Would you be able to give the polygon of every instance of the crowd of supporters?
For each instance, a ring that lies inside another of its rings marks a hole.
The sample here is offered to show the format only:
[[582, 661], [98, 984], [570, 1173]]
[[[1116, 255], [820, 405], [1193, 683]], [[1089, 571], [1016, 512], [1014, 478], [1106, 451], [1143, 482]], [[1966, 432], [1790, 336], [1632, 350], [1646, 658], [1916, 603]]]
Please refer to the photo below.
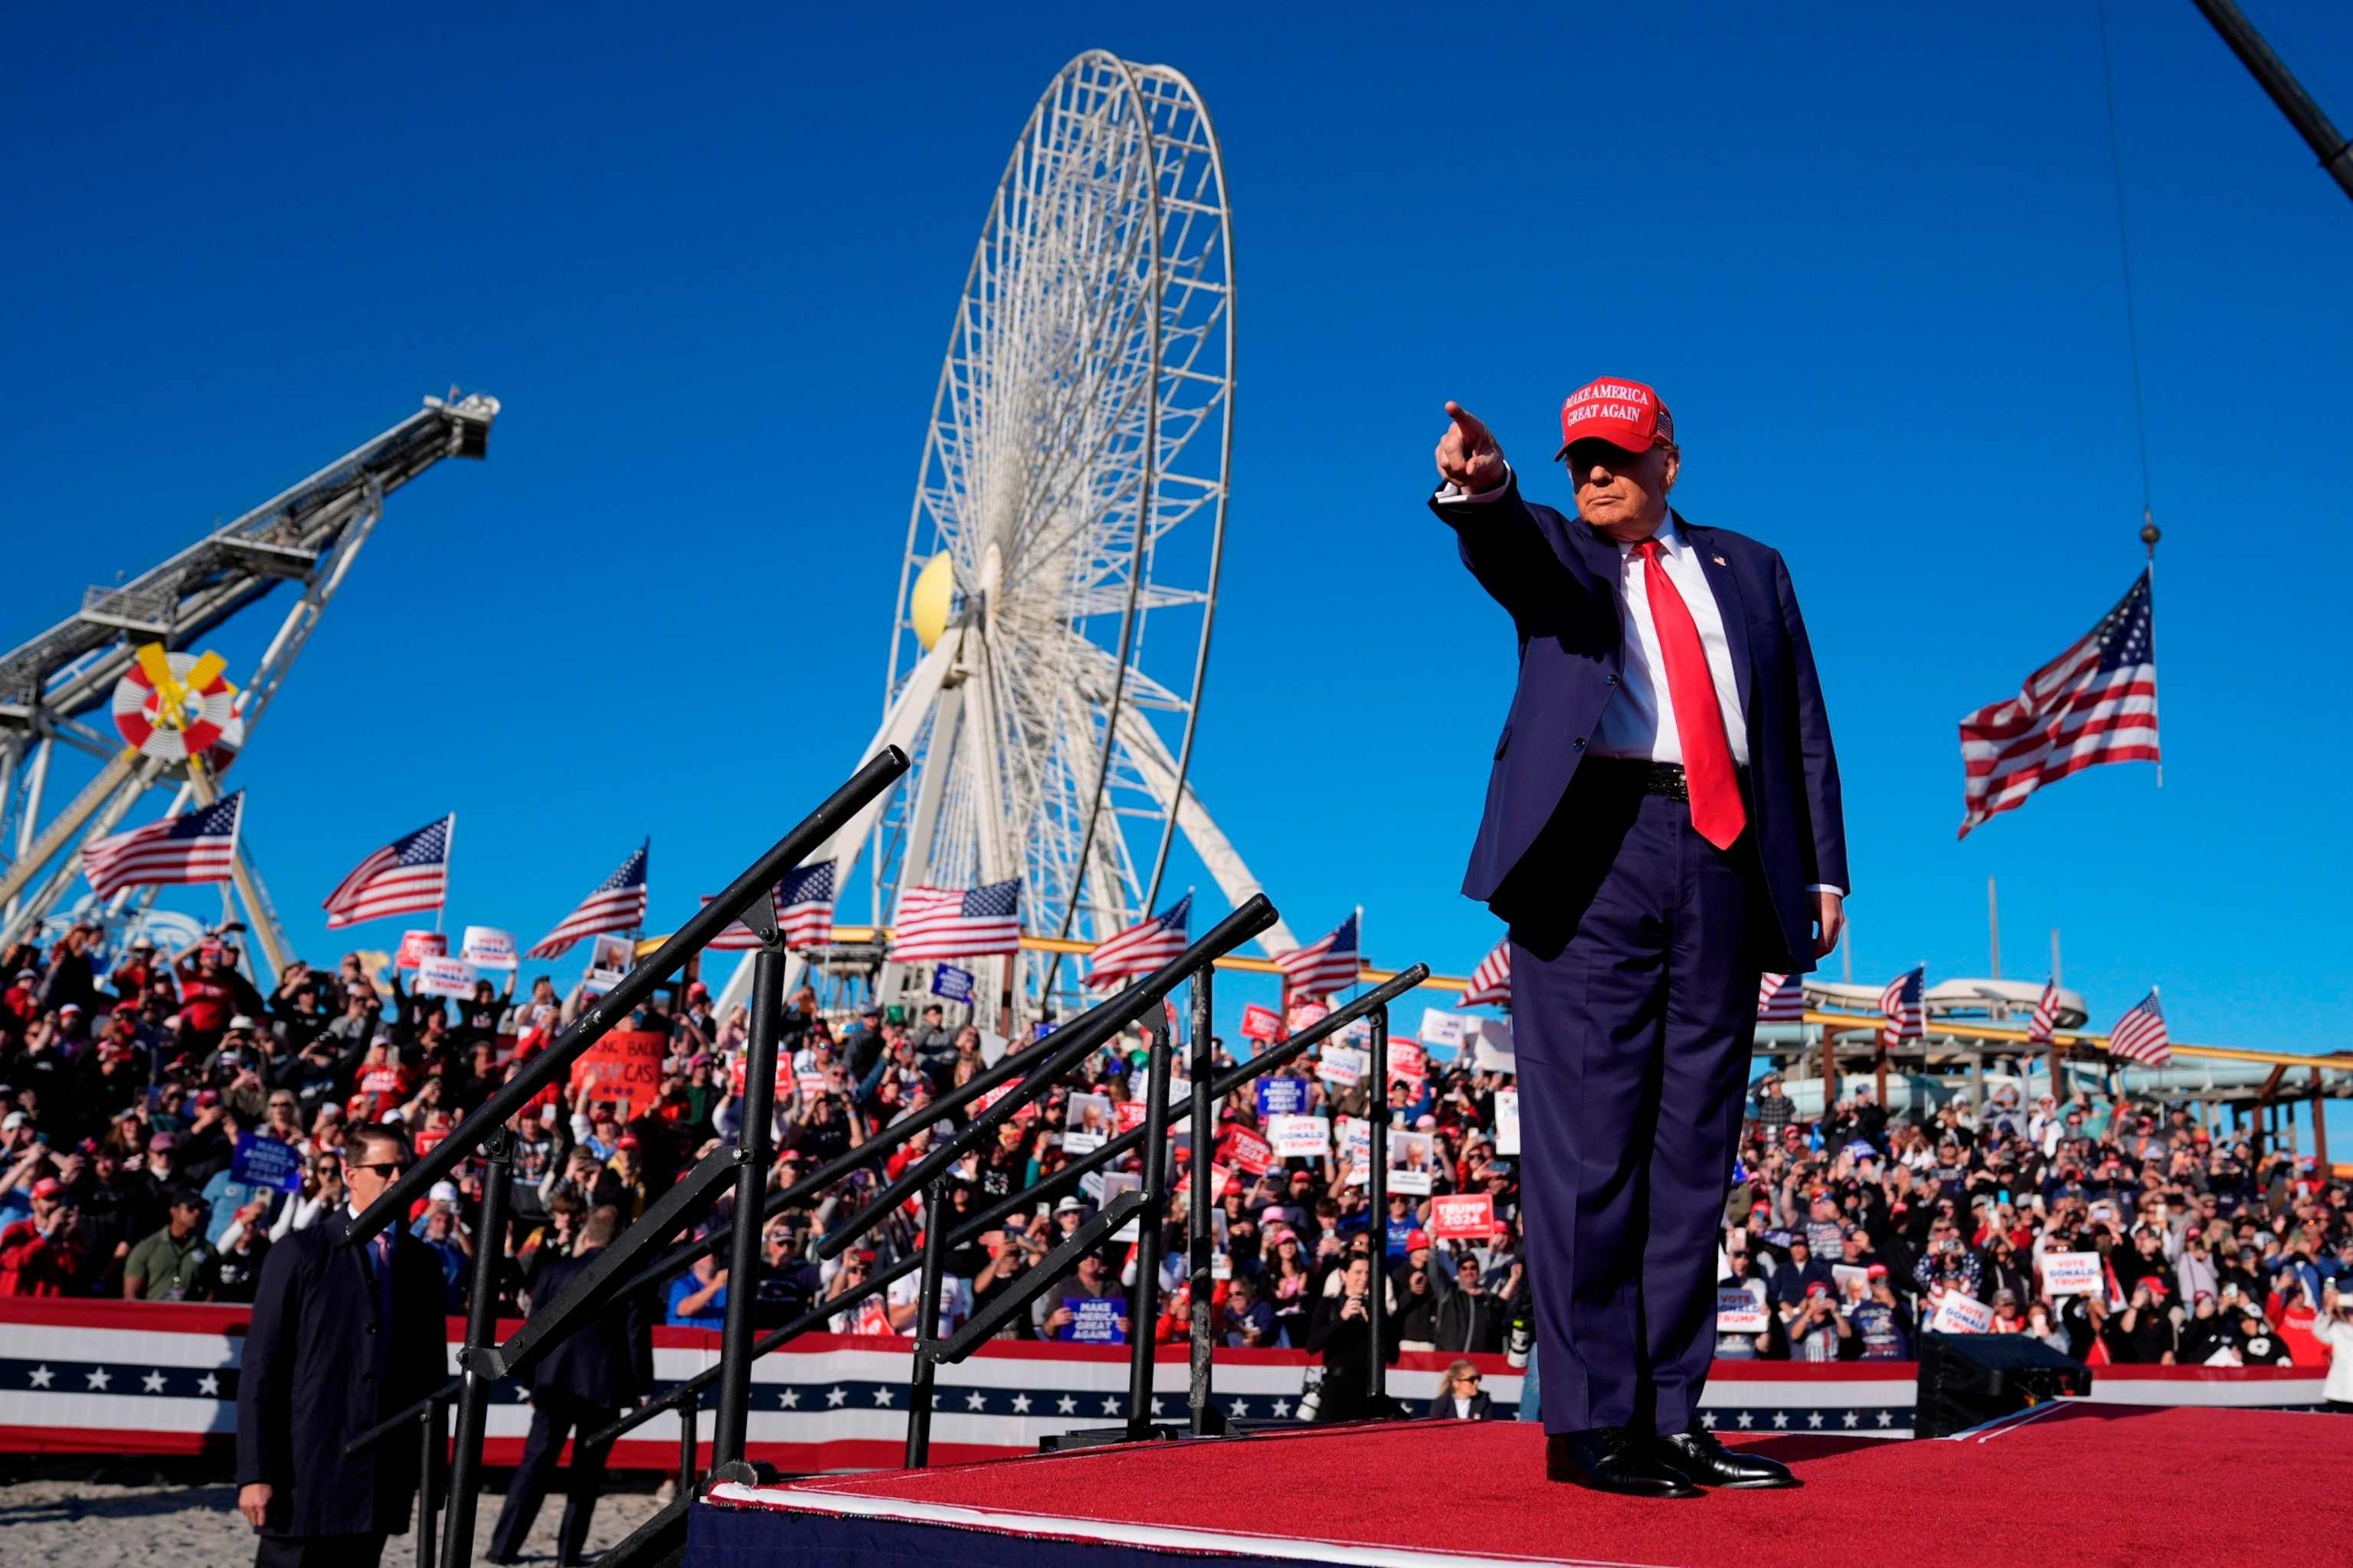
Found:
[[[1923, 1120], [1891, 1119], [1867, 1095], [1836, 1106], [1827, 1122], [1801, 1123], [1777, 1075], [1759, 1083], [1726, 1214], [1721, 1286], [1752, 1295], [1763, 1328], [1719, 1334], [1717, 1358], [1911, 1360], [1918, 1334], [1954, 1297], [1945, 1327], [2026, 1335], [2091, 1364], [2327, 1366], [2332, 1348], [2353, 1331], [2353, 1222], [2345, 1184], [2313, 1161], [2211, 1125], [2195, 1104], [2151, 1105], [2088, 1095], [2021, 1106], [2007, 1090], [1978, 1109], [1959, 1095]], [[2063, 1254], [2093, 1254], [2098, 1264], [2068, 1269], [2050, 1260]]]
[[[1990, 1315], [1983, 1331], [2027, 1334], [2095, 1363], [2314, 1364], [2353, 1329], [2337, 1289], [2353, 1269], [2346, 1188], [2306, 1162], [2211, 1128], [2196, 1110], [2079, 1096], [2065, 1105], [1947, 1102], [1927, 1118], [1889, 1118], [1865, 1097], [1804, 1121], [1769, 1074], [1754, 1096], [1723, 1231], [1722, 1289], [1749, 1295], [1754, 1314], [1720, 1316], [1719, 1358], [1905, 1361], [1950, 1298]], [[396, 1119], [421, 1153], [550, 1042], [587, 998], [543, 977], [450, 1000], [424, 997], [351, 955], [332, 972], [293, 964], [267, 996], [248, 978], [232, 930], [167, 960], [144, 944], [106, 955], [95, 927], [7, 953], [0, 1004], [0, 1294], [248, 1301], [270, 1244], [343, 1204], [337, 1151], [352, 1124]], [[1372, 1086], [1311, 1059], [1283, 1068], [1282, 1103], [1339, 1131], [1320, 1159], [1271, 1154], [1257, 1091], [1240, 1090], [1218, 1110], [1213, 1324], [1221, 1345], [1308, 1350], [1334, 1368], [1366, 1366], [1369, 1293], [1381, 1290], [1394, 1345], [1439, 1352], [1524, 1354], [1532, 1336], [1514, 1160], [1497, 1147], [1512, 1078], [1464, 1054], [1387, 1086], [1392, 1128], [1411, 1134], [1413, 1179], [1374, 1214], [1362, 1158], [1345, 1129], [1366, 1118]], [[916, 1249], [923, 1213], [913, 1202], [887, 1215], [839, 1260], [817, 1261], [814, 1239], [842, 1225], [947, 1128], [927, 1107], [987, 1067], [1006, 1043], [931, 1009], [828, 1017], [805, 990], [787, 1009], [775, 1109], [773, 1191], [907, 1118], [936, 1123], [768, 1224], [757, 1318], [769, 1326], [818, 1311]], [[697, 1160], [739, 1133], [744, 1015], [720, 1016], [696, 983], [626, 1022], [663, 1053], [651, 1099], [602, 1101], [586, 1083], [554, 1085], [514, 1116], [511, 1223], [497, 1246], [501, 1311], [527, 1310], [540, 1266], [572, 1252], [589, 1214], [608, 1204], [627, 1224]], [[952, 1213], [970, 1213], [1040, 1184], [1134, 1117], [1145, 1090], [1145, 1042], [1133, 1034], [1108, 1047], [951, 1171]], [[1020, 1337], [1110, 1343], [1190, 1333], [1185, 1239], [1190, 1146], [1179, 1136], [1180, 1188], [1167, 1217], [1156, 1320], [1138, 1324], [1134, 1237], [1109, 1242], [1001, 1330]], [[1013, 1213], [947, 1252], [944, 1333], [1014, 1286], [1124, 1179], [1117, 1167]], [[418, 1202], [407, 1224], [440, 1257], [449, 1311], [465, 1308], [484, 1164], [469, 1159]], [[728, 1271], [714, 1255], [671, 1279], [659, 1304], [670, 1323], [717, 1328], [726, 1308]], [[909, 1333], [919, 1308], [914, 1274], [823, 1320], [838, 1333]], [[2087, 1294], [2052, 1289], [2047, 1258], [2096, 1253], [2099, 1281]], [[1437, 1223], [1436, 1199], [1484, 1194], [1482, 1234]], [[1450, 1375], [1449, 1403], [1488, 1408], [1467, 1363]]]

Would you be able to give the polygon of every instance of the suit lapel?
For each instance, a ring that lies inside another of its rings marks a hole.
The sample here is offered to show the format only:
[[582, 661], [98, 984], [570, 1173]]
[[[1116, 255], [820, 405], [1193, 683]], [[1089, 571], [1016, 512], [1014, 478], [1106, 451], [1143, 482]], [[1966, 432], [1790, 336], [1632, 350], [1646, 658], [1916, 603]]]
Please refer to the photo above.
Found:
[[1674, 520], [1697, 554], [1715, 599], [1732, 658], [1741, 711], [1746, 715], [1753, 712], [1750, 701], [1753, 673], [1753, 662], [1745, 601], [1736, 573], [1711, 530], [1689, 524], [1680, 514], [1673, 514]]

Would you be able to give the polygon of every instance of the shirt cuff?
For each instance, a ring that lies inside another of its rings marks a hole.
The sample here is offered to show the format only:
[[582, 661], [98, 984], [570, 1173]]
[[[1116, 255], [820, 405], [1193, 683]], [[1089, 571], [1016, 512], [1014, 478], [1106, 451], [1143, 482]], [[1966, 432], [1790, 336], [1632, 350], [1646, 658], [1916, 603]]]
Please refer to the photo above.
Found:
[[1513, 474], [1507, 461], [1504, 482], [1489, 490], [1474, 493], [1465, 492], [1450, 481], [1440, 486], [1434, 498], [1440, 504], [1483, 504], [1500, 500], [1511, 488]]
[[1843, 899], [1847, 895], [1845, 889], [1833, 885], [1819, 884], [1808, 885], [1806, 890], [1811, 893], [1828, 893]]

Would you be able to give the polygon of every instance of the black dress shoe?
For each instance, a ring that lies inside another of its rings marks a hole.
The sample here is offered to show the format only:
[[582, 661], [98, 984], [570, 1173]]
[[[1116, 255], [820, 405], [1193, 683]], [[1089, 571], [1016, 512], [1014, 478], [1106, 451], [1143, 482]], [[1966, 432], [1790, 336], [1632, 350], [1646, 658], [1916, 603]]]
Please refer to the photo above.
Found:
[[1785, 1465], [1759, 1455], [1729, 1449], [1696, 1421], [1685, 1433], [1651, 1438], [1644, 1448], [1656, 1462], [1674, 1468], [1700, 1486], [1728, 1489], [1787, 1489], [1803, 1485]]
[[1546, 1469], [1548, 1479], [1573, 1483], [1594, 1489], [1643, 1497], [1687, 1499], [1704, 1495], [1681, 1470], [1651, 1454], [1625, 1427], [1605, 1426], [1573, 1433], [1550, 1435], [1547, 1439]]

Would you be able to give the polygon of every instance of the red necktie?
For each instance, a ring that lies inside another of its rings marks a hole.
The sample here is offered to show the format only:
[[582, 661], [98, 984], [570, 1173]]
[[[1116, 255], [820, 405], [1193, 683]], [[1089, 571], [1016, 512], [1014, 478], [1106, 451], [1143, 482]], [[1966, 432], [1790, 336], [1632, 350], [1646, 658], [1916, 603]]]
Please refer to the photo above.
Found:
[[1647, 601], [1661, 648], [1683, 761], [1693, 824], [1702, 837], [1720, 850], [1728, 849], [1746, 827], [1746, 819], [1715, 683], [1697, 628], [1683, 600], [1663, 567], [1661, 544], [1653, 537], [1634, 547], [1643, 561]]

